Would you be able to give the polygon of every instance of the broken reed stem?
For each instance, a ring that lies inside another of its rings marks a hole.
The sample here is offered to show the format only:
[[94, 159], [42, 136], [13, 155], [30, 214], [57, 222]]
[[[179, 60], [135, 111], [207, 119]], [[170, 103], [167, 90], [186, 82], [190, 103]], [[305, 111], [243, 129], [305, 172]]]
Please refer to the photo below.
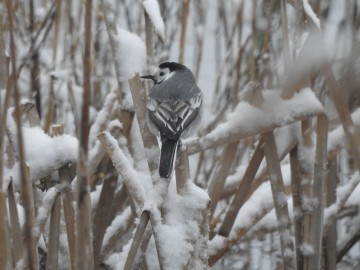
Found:
[[184, 63], [185, 45], [186, 37], [187, 21], [189, 13], [189, 10], [190, 0], [183, 0], [182, 3], [181, 23], [180, 46], [179, 44], [179, 55], [178, 62], [182, 64]]
[[[22, 187], [22, 192], [23, 204], [25, 212], [25, 223], [24, 232], [27, 249], [27, 265], [29, 270], [35, 270], [39, 267], [38, 263], [37, 244], [34, 240], [33, 231], [35, 210], [32, 189], [32, 184], [29, 178], [28, 168], [25, 159], [25, 150], [23, 140], [23, 133], [21, 124], [20, 95], [17, 84], [16, 54], [16, 50], [14, 38], [14, 10], [11, 0], [7, 0], [6, 4], [8, 12], [8, 16], [10, 39], [10, 55], [12, 63], [13, 90], [14, 94], [16, 122], [19, 159], [20, 167], [20, 175]], [[7, 248], [4, 250], [8, 250], [8, 244], [5, 238], [4, 246]]]
[[269, 175], [275, 210], [278, 222], [283, 263], [284, 269], [294, 269], [295, 267], [294, 255], [293, 251], [294, 251], [293, 243], [291, 237], [291, 226], [288, 209], [287, 202], [287, 195], [286, 195], [280, 166], [280, 162], [275, 142], [274, 136], [272, 132], [263, 133], [262, 137], [264, 141], [264, 151], [266, 159]]
[[126, 261], [124, 268], [124, 270], [131, 270], [134, 263], [136, 257], [137, 251], [139, 248], [143, 238], [145, 231], [145, 230], [150, 219], [150, 215], [148, 211], [143, 211], [141, 215], [140, 216], [140, 221], [135, 232], [129, 252]]
[[84, 38], [85, 42], [84, 49], [83, 96], [81, 124], [80, 133], [79, 152], [77, 168], [78, 189], [77, 192], [77, 219], [76, 248], [77, 270], [89, 270], [94, 269], [92, 241], [91, 216], [90, 201], [90, 178], [87, 164], [88, 160], [89, 124], [89, 107], [91, 92], [91, 43], [92, 9], [92, 0], [87, 0], [85, 4], [85, 16], [84, 20], [85, 28], [85, 34]]
[[158, 181], [160, 178], [158, 173], [160, 152], [157, 139], [150, 131], [147, 125], [146, 120], [146, 106], [147, 96], [146, 91], [142, 84], [138, 72], [134, 76], [129, 79], [129, 84], [130, 88], [135, 109], [136, 116], [138, 120], [140, 131], [142, 137], [146, 155], [151, 175], [153, 179], [153, 183]]

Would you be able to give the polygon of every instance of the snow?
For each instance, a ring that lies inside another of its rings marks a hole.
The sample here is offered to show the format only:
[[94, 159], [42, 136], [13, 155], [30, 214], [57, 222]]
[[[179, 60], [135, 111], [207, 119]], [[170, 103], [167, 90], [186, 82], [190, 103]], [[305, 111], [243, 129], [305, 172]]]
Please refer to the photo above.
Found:
[[175, 181], [172, 181], [169, 188], [164, 204], [165, 208], [165, 214], [159, 237], [161, 249], [166, 252], [165, 263], [165, 269], [183, 269], [193, 253], [199, 256], [201, 250], [197, 250], [195, 243], [203, 238], [200, 229], [202, 222], [202, 211], [206, 209], [209, 201], [208, 194], [202, 189], [191, 183], [188, 182], [187, 193], [182, 196], [176, 193], [176, 188]]
[[160, 10], [159, 4], [157, 0], [144, 0], [142, 3], [145, 11], [148, 15], [152, 23], [156, 33], [160, 38], [163, 42], [165, 39], [165, 27], [164, 22], [161, 15]]
[[43, 229], [46, 221], [50, 214], [51, 209], [54, 202], [59, 191], [56, 187], [53, 187], [48, 190], [44, 196], [40, 207], [38, 208], [35, 223], [34, 232], [35, 232], [37, 236], [39, 236]]
[[114, 92], [110, 92], [106, 97], [102, 108], [97, 114], [95, 121], [91, 126], [89, 134], [89, 148], [93, 147], [95, 143], [96, 139], [96, 137], [99, 133], [105, 129], [106, 125], [111, 118], [112, 109], [115, 101], [117, 97], [115, 93]]
[[145, 69], [147, 56], [146, 55], [146, 48], [144, 42], [140, 38], [140, 37], [135, 34], [131, 33], [124, 29], [117, 27], [117, 35], [114, 37], [117, 42], [117, 46], [119, 46], [119, 54], [116, 59], [118, 65], [120, 66], [121, 74], [126, 81], [136, 72], [140, 72]]
[[[329, 153], [335, 150], [344, 146], [346, 141], [344, 131], [342, 125], [339, 125], [339, 126], [330, 132], [329, 132], [327, 145]], [[360, 108], [356, 109], [351, 115], [351, 117], [355, 126], [360, 126]]]
[[308, 0], [303, 0], [303, 3], [304, 9], [309, 18], [310, 18], [319, 30], [321, 29], [320, 24], [320, 20], [316, 14], [313, 10], [311, 6], [308, 2]]
[[132, 212], [130, 207], [127, 207], [120, 215], [116, 216], [109, 227], [107, 227], [104, 237], [103, 242], [103, 246], [106, 246], [111, 238], [120, 230], [122, 229], [126, 229], [127, 227], [128, 220], [132, 217]]
[[260, 131], [264, 131], [292, 123], [296, 121], [310, 117], [324, 112], [323, 107], [310, 88], [306, 88], [297, 93], [289, 100], [284, 100], [280, 97], [281, 92], [277, 90], [267, 90], [263, 91], [264, 101], [259, 108], [251, 106], [251, 105], [245, 102], [240, 102], [232, 113], [228, 114], [225, 121], [217, 126], [215, 129], [200, 139], [186, 142], [186, 146], [196, 144], [200, 144], [200, 148], [204, 149], [213, 143], [220, 140], [234, 137], [239, 138], [247, 137], [256, 134]]
[[[43, 132], [45, 131], [38, 127], [23, 127], [23, 136], [25, 151], [25, 160], [30, 169], [30, 178], [32, 181], [36, 181], [47, 175], [51, 172], [67, 164], [76, 162], [78, 151], [78, 140], [74, 137], [66, 134], [54, 137], [53, 138]], [[15, 184], [19, 187], [20, 183], [18, 163], [15, 163], [15, 166], [11, 169], [4, 169], [4, 179], [8, 179], [12, 176]], [[10, 113], [8, 119], [8, 125], [15, 148], [17, 149], [15, 124]]]
[[104, 132], [106, 140], [111, 148], [113, 152], [111, 158], [114, 165], [119, 173], [123, 178], [127, 188], [133, 192], [137, 198], [135, 199], [139, 199], [138, 203], [144, 203], [146, 196], [146, 192], [143, 185], [139, 180], [137, 173], [132, 166], [122, 150], [119, 148], [118, 143], [115, 138], [113, 138], [109, 132]]
[[301, 243], [300, 250], [304, 256], [309, 256], [314, 254], [314, 250], [313, 246], [307, 243], [303, 243], [302, 245]]

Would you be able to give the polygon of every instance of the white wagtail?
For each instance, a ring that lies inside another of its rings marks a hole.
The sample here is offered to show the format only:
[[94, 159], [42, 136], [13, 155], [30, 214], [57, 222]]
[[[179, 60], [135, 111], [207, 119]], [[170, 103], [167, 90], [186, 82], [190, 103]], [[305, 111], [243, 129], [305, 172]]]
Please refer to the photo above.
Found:
[[193, 73], [185, 66], [181, 64], [173, 62], [166, 62], [159, 65], [159, 69], [151, 75], [141, 76], [141, 78], [150, 79], [154, 82], [154, 86], [150, 89], [147, 104], [147, 123], [151, 132], [160, 137], [162, 141], [159, 170], [160, 177], [167, 178], [171, 176], [175, 157], [181, 138], [185, 138], [192, 134], [199, 126], [201, 116], [202, 100], [202, 93], [196, 83]]

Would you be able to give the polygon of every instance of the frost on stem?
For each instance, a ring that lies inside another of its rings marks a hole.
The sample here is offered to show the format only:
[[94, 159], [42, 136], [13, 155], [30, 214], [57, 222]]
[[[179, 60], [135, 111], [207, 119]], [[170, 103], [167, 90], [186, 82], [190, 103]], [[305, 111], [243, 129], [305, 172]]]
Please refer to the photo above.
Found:
[[299, 248], [303, 255], [306, 256], [310, 256], [314, 254], [314, 249], [312, 245], [307, 243], [303, 243], [300, 247], [301, 248]]

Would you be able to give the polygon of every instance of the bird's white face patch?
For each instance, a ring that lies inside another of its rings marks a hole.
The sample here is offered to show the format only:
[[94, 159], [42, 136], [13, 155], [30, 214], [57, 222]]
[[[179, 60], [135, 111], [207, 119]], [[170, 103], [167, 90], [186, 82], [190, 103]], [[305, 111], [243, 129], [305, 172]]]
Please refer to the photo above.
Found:
[[170, 72], [170, 69], [168, 68], [162, 68], [164, 69], [159, 69], [155, 71], [152, 75], [156, 83], [158, 84], [170, 78], [174, 75], [175, 72]]

